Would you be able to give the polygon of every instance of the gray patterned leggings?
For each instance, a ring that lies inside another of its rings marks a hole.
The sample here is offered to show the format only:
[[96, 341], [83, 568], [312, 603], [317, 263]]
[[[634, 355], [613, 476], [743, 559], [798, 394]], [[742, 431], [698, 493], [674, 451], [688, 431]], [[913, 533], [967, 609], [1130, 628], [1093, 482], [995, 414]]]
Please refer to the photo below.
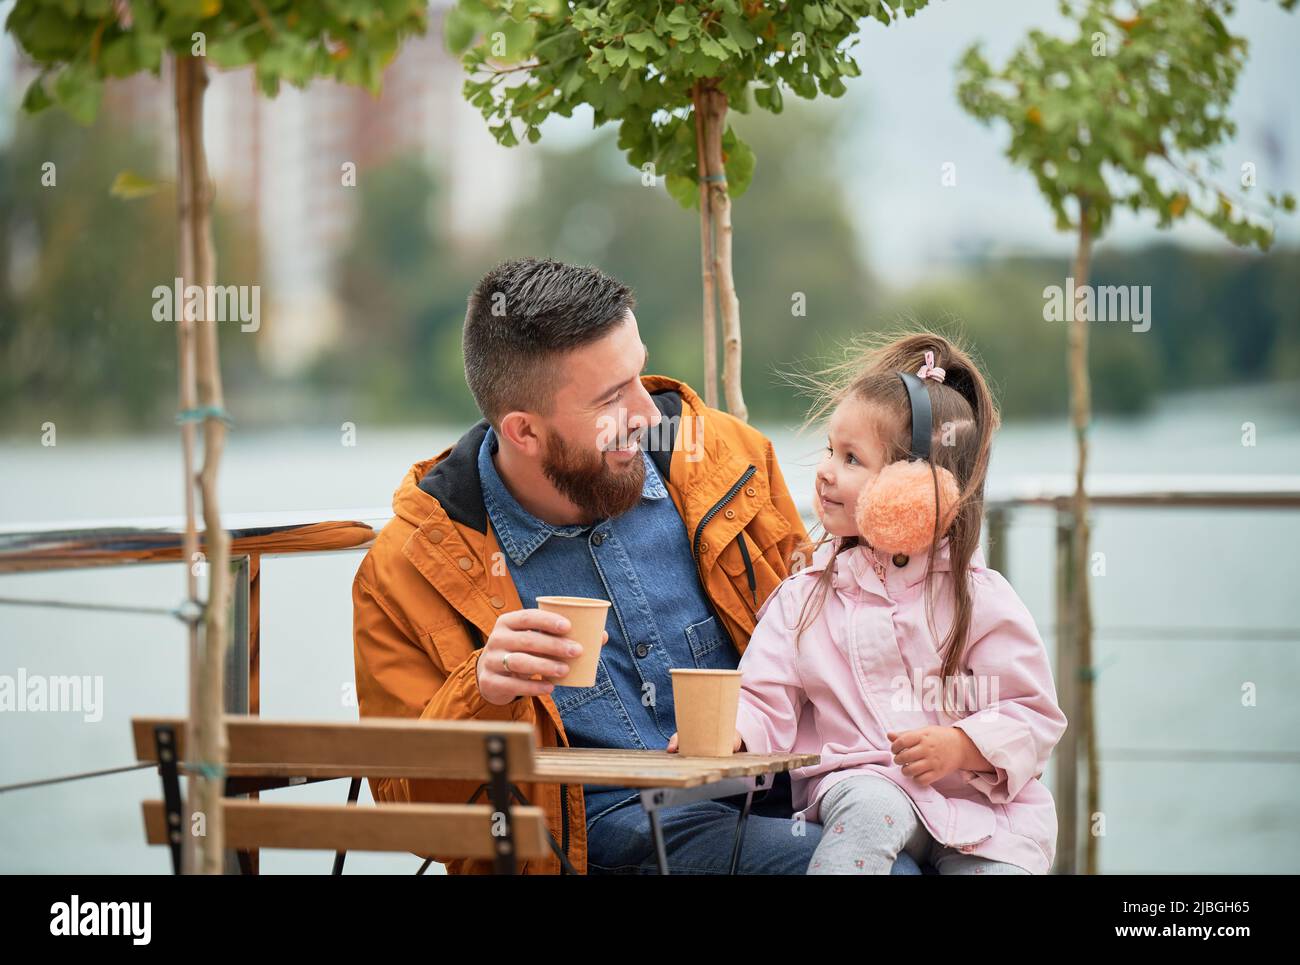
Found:
[[1029, 874], [1027, 870], [1014, 865], [964, 853], [937, 843], [919, 819], [908, 796], [889, 779], [878, 775], [865, 774], [839, 780], [821, 799], [820, 810], [823, 833], [806, 872], [811, 875], [846, 874], [889, 874], [898, 853], [904, 850], [920, 864], [929, 862], [943, 875], [996, 874]]

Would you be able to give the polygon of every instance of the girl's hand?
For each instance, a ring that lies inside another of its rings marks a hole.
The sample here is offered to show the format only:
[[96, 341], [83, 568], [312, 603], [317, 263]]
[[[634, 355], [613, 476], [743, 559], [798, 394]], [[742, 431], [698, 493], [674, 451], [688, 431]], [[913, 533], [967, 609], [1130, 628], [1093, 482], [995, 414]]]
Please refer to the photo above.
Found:
[[[666, 749], [668, 753], [678, 753], [678, 736], [676, 731], [670, 738]], [[738, 730], [735, 736], [733, 747], [733, 752], [740, 752], [744, 750], [744, 742]]]
[[962, 729], [949, 726], [928, 726], [910, 731], [887, 733], [895, 763], [902, 765], [904, 774], [923, 786], [929, 786], [959, 769], [978, 771], [993, 771], [993, 767], [982, 755], [971, 739]]

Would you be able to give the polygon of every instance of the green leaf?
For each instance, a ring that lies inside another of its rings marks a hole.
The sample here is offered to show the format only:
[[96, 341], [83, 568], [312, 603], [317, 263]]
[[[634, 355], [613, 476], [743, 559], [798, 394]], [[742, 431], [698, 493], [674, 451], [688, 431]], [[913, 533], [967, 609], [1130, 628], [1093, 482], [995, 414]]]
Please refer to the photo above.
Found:
[[28, 113], [37, 113], [53, 105], [54, 101], [44, 86], [45, 75], [41, 74], [32, 80], [25, 93], [22, 103], [22, 109]]
[[228, 36], [215, 39], [207, 45], [207, 54], [212, 63], [219, 68], [228, 69], [244, 66], [252, 61], [252, 56], [240, 36]]
[[721, 61], [726, 61], [728, 56], [726, 50], [718, 41], [707, 35], [700, 37], [699, 46], [700, 50], [709, 56]]
[[157, 192], [162, 185], [160, 181], [143, 177], [130, 170], [118, 172], [110, 188], [110, 195], [116, 197], [129, 200], [151, 195]]
[[475, 32], [475, 25], [470, 16], [465, 13], [460, 4], [455, 4], [446, 14], [443, 21], [443, 29], [444, 43], [448, 51], [457, 55], [463, 54], [470, 46], [474, 38]]
[[680, 174], [668, 173], [665, 177], [665, 187], [670, 196], [674, 198], [684, 209], [698, 206], [699, 197], [698, 192], [698, 184], [690, 178]]
[[102, 97], [103, 83], [88, 63], [82, 62], [74, 62], [67, 65], [56, 77], [54, 85], [54, 100], [80, 123], [88, 125], [95, 120]]
[[756, 164], [756, 159], [752, 149], [735, 135], [729, 126], [723, 138], [723, 150], [726, 155], [725, 168], [729, 196], [738, 198], [743, 195], [750, 185]]
[[624, 42], [630, 47], [643, 52], [651, 48], [660, 54], [666, 54], [668, 50], [667, 46], [651, 31], [640, 31], [625, 35]]

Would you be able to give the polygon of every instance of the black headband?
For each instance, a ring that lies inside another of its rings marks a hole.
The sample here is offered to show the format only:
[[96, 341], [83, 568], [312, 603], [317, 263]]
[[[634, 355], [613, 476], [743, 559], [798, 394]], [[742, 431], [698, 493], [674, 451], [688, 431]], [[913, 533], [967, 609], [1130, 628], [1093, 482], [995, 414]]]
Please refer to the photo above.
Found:
[[911, 458], [916, 459], [929, 460], [931, 451], [932, 413], [930, 397], [923, 380], [907, 372], [898, 372], [905, 386], [910, 400], [912, 428]]

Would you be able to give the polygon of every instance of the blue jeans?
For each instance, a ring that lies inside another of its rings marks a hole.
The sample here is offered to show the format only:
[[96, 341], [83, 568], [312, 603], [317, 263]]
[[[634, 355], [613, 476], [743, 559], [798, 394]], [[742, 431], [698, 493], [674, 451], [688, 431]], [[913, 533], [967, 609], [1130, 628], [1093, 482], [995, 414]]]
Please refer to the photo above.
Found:
[[[670, 874], [729, 874], [738, 819], [745, 795], [668, 807], [659, 811]], [[822, 835], [822, 824], [803, 822], [800, 835], [794, 832], [788, 775], [782, 774], [769, 792], [757, 794], [747, 820], [738, 874], [805, 874]], [[604, 813], [588, 826], [588, 872], [592, 874], [658, 874], [658, 865], [648, 816], [637, 799]], [[890, 873], [895, 874], [921, 874], [919, 867], [907, 852], [901, 852]]]

